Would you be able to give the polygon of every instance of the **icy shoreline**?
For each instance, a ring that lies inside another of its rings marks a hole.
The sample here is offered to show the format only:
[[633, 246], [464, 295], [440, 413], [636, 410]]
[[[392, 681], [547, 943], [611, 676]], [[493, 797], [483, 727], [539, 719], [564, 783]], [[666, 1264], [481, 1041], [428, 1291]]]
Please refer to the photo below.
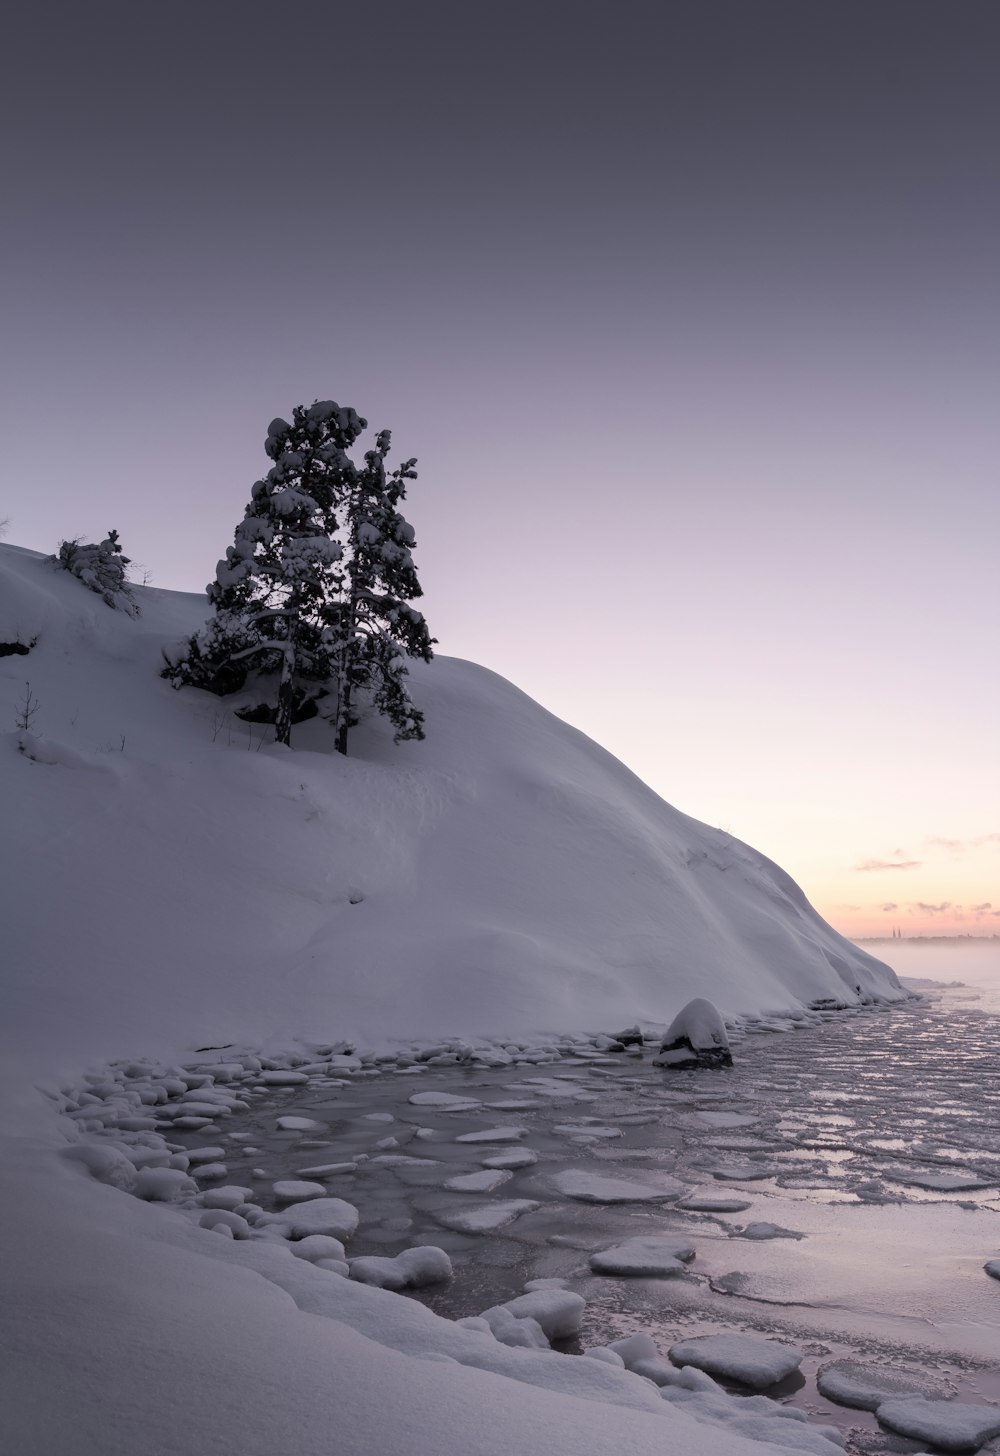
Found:
[[[268, 1171], [268, 1186], [286, 1188], [274, 1174], [287, 1171], [318, 1178], [311, 1192], [289, 1206], [307, 1210], [314, 1200], [318, 1215], [323, 1194], [356, 1201], [361, 1209], [361, 1228], [350, 1248], [362, 1266], [376, 1253], [387, 1263], [400, 1247], [438, 1243], [461, 1265], [475, 1240], [532, 1239], [522, 1232], [531, 1219], [545, 1219], [545, 1197], [552, 1198], [552, 1188], [534, 1199], [521, 1197], [525, 1191], [539, 1195], [538, 1187], [510, 1187], [511, 1180], [536, 1180], [571, 1154], [571, 1161], [591, 1160], [579, 1186], [555, 1183], [556, 1192], [586, 1199], [576, 1210], [594, 1209], [602, 1228], [617, 1201], [619, 1185], [652, 1187], [658, 1218], [682, 1215], [712, 1229], [715, 1242], [726, 1221], [725, 1204], [748, 1207], [767, 1187], [759, 1175], [775, 1174], [775, 1168], [749, 1166], [749, 1160], [777, 1154], [760, 1135], [759, 1121], [743, 1102], [748, 1088], [734, 1084], [731, 1074], [659, 1074], [658, 1112], [661, 1124], [669, 1120], [720, 1163], [710, 1174], [702, 1168], [701, 1178], [717, 1179], [716, 1209], [703, 1188], [700, 1197], [681, 1198], [692, 1189], [680, 1183], [666, 1193], [653, 1176], [662, 1161], [634, 1143], [649, 1134], [650, 1114], [636, 1099], [642, 1094], [633, 1074], [650, 1071], [635, 1047], [619, 1049], [609, 1035], [481, 1044], [439, 1042], [398, 1052], [363, 1053], [328, 1043], [261, 1057], [242, 1049], [238, 1058], [232, 1048], [202, 1050], [200, 1060], [168, 1068], [138, 1061], [90, 1073], [85, 1081], [58, 1094], [80, 1137], [95, 1145], [118, 1143], [125, 1157], [132, 1147], [137, 1162], [145, 1162], [144, 1195], [189, 1202], [192, 1212], [203, 1219], [205, 1207], [228, 1206], [231, 1216], [245, 1224], [245, 1238], [226, 1229], [224, 1218], [213, 1229], [225, 1233], [226, 1248], [210, 1252], [251, 1265], [283, 1286], [303, 1290], [303, 1280], [336, 1281], [337, 1289], [323, 1283], [310, 1291], [309, 1299], [341, 1319], [345, 1299], [357, 1318], [364, 1302], [345, 1262], [341, 1271], [317, 1267], [305, 1273], [298, 1267], [308, 1262], [300, 1257], [287, 1262], [287, 1227], [282, 1228], [282, 1205], [272, 1193], [270, 1213], [260, 1198], [260, 1179], [241, 1184], [247, 1161], [242, 1152], [271, 1165], [282, 1144], [288, 1153], [281, 1166]], [[751, 1059], [754, 1047], [794, 1045], [800, 1038], [766, 1038], [767, 1031], [816, 1028], [823, 1023], [858, 1026], [857, 1017], [837, 1012], [810, 1012], [777, 1021], [772, 1018], [730, 1027], [735, 1043], [745, 1042], [744, 1062]], [[749, 1409], [721, 1391], [675, 1384], [669, 1373], [639, 1370], [674, 1392], [666, 1401], [683, 1399], [688, 1414], [704, 1420], [728, 1419], [733, 1429], [750, 1416]], [[435, 1199], [453, 1202], [459, 1192], [483, 1209], [515, 1204], [510, 1220], [451, 1222]], [[550, 1239], [550, 1252], [541, 1272], [564, 1290], [567, 1284], [565, 1248], [587, 1246], [587, 1228], [576, 1217], [574, 1239]], [[759, 1438], [814, 1451], [831, 1450], [832, 1433], [813, 1425], [799, 1427], [803, 1410], [795, 1410], [797, 1436], [760, 1432]], [[397, 1228], [386, 1211], [384, 1186], [400, 1182], [423, 1209], [424, 1225], [404, 1227], [399, 1198], [392, 1205]], [[800, 1166], [779, 1174], [785, 1183], [802, 1183], [800, 1189], [770, 1189], [769, 1199], [790, 1194], [809, 1200], [808, 1180]], [[366, 1183], [382, 1187], [382, 1224], [373, 1227], [362, 1193]], [[499, 1181], [482, 1182], [463, 1170], [471, 1152], [482, 1153], [478, 1161], [503, 1173]], [[797, 1231], [748, 1220], [744, 1240], [768, 1240]], [[259, 1130], [263, 1117], [281, 1132], [279, 1137], [241, 1131], [227, 1137], [226, 1128], [250, 1116]], [[591, 1346], [606, 1300], [592, 1300], [589, 1287], [585, 1293]], [[366, 1138], [366, 1150], [343, 1145], [344, 1118]], [[624, 1096], [633, 1109], [608, 1114], [601, 1100], [613, 1094]], [[546, 1118], [539, 1106], [551, 1113], [552, 1130], [518, 1126]], [[771, 1420], [787, 1421], [790, 1407], [783, 1405], [769, 1412]], [[521, 1287], [507, 1276], [506, 1309]], [[465, 1362], [470, 1356], [434, 1344], [427, 1346]], [[783, 1080], [772, 1051], [766, 1060], [777, 1084]], [[235, 1194], [220, 1199], [235, 1165]], [[641, 1298], [635, 1305], [633, 1329], [643, 1323]], [[326, 1136], [325, 1123], [335, 1120], [342, 1135]], [[741, 1291], [729, 1287], [725, 1295], [739, 1306]], [[688, 1278], [669, 1282], [671, 1292], [691, 1284]], [[879, 1023], [883, 1017], [861, 1013], [862, 1022]], [[419, 1296], [435, 1304], [435, 1290], [430, 1288]], [[554, 1134], [564, 1140], [562, 1153], [550, 1142]], [[516, 1153], [530, 1153], [526, 1141], [541, 1149], [524, 1159]], [[524, 1335], [507, 1320], [508, 1337]], [[636, 1193], [625, 1194], [631, 1217]], [[499, 1189], [497, 1202], [490, 1204], [485, 1196]], [[470, 1333], [487, 1336], [474, 1320]], [[504, 1344], [490, 1325], [492, 1344]], [[485, 1120], [493, 1124], [478, 1132], [476, 1123]], [[745, 1329], [745, 1311], [734, 1317]], [[432, 1239], [426, 1232], [431, 1223], [438, 1232]], [[699, 1242], [699, 1265], [707, 1248]], [[765, 1033], [765, 1040], [757, 1043], [754, 1031]], [[715, 1327], [726, 1322], [714, 1311]], [[601, 1241], [604, 1248], [616, 1241], [609, 1236]], [[778, 1329], [779, 1343], [790, 1337]], [[690, 1309], [679, 1320], [691, 1322]], [[498, 1281], [486, 1281], [494, 1293]], [[441, 1090], [422, 1091], [432, 1083]], [[480, 1342], [476, 1359], [484, 1358]]]

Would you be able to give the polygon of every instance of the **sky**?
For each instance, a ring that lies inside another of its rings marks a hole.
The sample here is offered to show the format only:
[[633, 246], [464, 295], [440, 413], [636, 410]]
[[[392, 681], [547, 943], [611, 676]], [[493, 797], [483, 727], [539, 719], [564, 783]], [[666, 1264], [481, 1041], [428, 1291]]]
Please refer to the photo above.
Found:
[[1000, 674], [997, 670], [999, 518], [996, 384], [1000, 359], [1000, 7], [990, 0], [702, 0], [604, 4], [229, 4], [43, 3], [8, 21], [2, 240], [4, 470], [0, 498], [9, 541], [39, 550], [113, 528], [155, 586], [202, 591], [267, 463], [262, 444], [270, 418], [319, 397], [351, 405], [420, 464], [408, 498], [427, 618], [442, 652], [487, 664], [603, 744], [678, 808], [750, 842], [787, 868], [834, 926], [850, 935], [1000, 933]]

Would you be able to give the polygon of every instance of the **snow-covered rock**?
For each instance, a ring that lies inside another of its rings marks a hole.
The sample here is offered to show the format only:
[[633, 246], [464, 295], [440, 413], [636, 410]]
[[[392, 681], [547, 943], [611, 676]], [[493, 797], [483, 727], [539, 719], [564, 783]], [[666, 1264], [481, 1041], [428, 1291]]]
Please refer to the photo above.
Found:
[[882, 1363], [848, 1357], [823, 1364], [817, 1371], [817, 1388], [826, 1399], [848, 1407], [874, 1411], [887, 1399], [908, 1396], [920, 1396], [934, 1400], [946, 1399], [950, 1393], [946, 1382], [925, 1371], [918, 1372], [894, 1369]]
[[138, 1171], [133, 1190], [138, 1198], [149, 1201], [166, 1202], [173, 1202], [197, 1192], [197, 1184], [183, 1171], [162, 1167], [146, 1167]]
[[421, 1287], [450, 1279], [453, 1274], [452, 1263], [446, 1252], [435, 1246], [418, 1246], [405, 1251], [394, 1257], [362, 1256], [349, 1260], [350, 1278], [359, 1282], [395, 1291]]
[[[564, 1339], [579, 1333], [585, 1304], [583, 1297], [569, 1290], [552, 1288], [532, 1290], [505, 1302], [502, 1307], [518, 1319], [530, 1319], [536, 1321], [548, 1340]], [[483, 1316], [489, 1320], [493, 1310], [487, 1310]]]
[[677, 1013], [664, 1035], [658, 1055], [654, 1059], [654, 1065], [675, 1069], [732, 1066], [732, 1054], [724, 1020], [720, 1011], [710, 1000], [699, 997], [692, 1000]]
[[885, 1400], [879, 1404], [876, 1413], [879, 1423], [899, 1435], [930, 1444], [944, 1451], [957, 1453], [977, 1451], [985, 1442], [1000, 1433], [1000, 1407], [912, 1397], [901, 1397]]
[[291, 1203], [323, 1197], [326, 1193], [326, 1189], [323, 1184], [309, 1180], [289, 1180], [277, 1180], [272, 1186], [272, 1191], [276, 1201], [283, 1203]]
[[709, 1374], [737, 1381], [759, 1390], [773, 1385], [798, 1369], [804, 1356], [802, 1351], [793, 1346], [747, 1334], [718, 1334], [698, 1337], [675, 1343], [668, 1352], [670, 1358], [676, 1365], [693, 1365]]
[[274, 1216], [278, 1226], [287, 1230], [289, 1238], [300, 1239], [315, 1234], [327, 1234], [346, 1243], [357, 1229], [359, 1215], [356, 1208], [346, 1201], [333, 1197], [316, 1197], [300, 1203], [296, 1203]]

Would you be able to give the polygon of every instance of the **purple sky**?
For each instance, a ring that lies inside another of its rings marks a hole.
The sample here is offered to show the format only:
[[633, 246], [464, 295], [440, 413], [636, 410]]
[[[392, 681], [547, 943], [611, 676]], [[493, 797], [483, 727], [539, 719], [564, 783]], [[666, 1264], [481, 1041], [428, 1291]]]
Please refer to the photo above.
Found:
[[1000, 8], [991, 0], [741, 0], [643, 4], [110, 4], [21, 6], [6, 30], [3, 389], [8, 540], [47, 552], [64, 536], [118, 531], [159, 586], [202, 589], [265, 465], [262, 442], [269, 418], [319, 396], [351, 404], [421, 462], [410, 497], [428, 618], [442, 650], [491, 665], [609, 747], [678, 807], [747, 839], [783, 863], [840, 929], [1000, 931], [997, 386], [1000, 346]]

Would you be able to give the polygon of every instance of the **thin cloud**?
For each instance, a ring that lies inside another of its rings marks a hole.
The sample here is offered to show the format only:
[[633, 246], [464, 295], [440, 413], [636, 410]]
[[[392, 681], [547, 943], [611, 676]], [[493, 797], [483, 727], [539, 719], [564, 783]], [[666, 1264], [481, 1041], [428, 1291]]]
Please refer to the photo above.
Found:
[[938, 836], [929, 837], [924, 842], [925, 847], [943, 849], [957, 857], [967, 852], [984, 848], [991, 845], [1000, 845], [1000, 832], [994, 832], [964, 840]]
[[906, 857], [905, 851], [897, 850], [892, 852], [893, 857], [889, 859], [871, 859], [857, 864], [854, 868], [856, 872], [873, 872], [893, 870], [907, 870], [919, 867], [922, 862]]
[[881, 908], [883, 912], [887, 913], [895, 911], [900, 907], [894, 902], [893, 902], [883, 904]]
[[972, 907], [973, 913], [980, 915], [993, 911], [992, 902], [985, 902]]
[[916, 910], [928, 915], [942, 914], [949, 911], [960, 911], [962, 907], [954, 905], [952, 902], [943, 902], [936, 905], [923, 902], [918, 902], [910, 906], [911, 910]]

